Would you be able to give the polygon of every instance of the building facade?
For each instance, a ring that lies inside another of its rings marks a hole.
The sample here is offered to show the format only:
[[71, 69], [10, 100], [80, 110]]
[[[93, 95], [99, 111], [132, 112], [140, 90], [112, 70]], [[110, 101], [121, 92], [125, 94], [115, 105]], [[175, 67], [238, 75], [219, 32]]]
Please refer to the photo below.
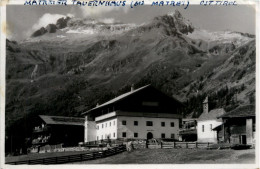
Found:
[[176, 138], [178, 133], [179, 125], [179, 119], [172, 119], [169, 115], [168, 119], [167, 117], [155, 117], [145, 116], [144, 114], [140, 113], [138, 113], [142, 115], [141, 116], [135, 115], [137, 116], [131, 116], [126, 113], [117, 113], [117, 117], [108, 120], [102, 121], [96, 121], [97, 127], [96, 136], [96, 140], [111, 138], [111, 139], [124, 138], [146, 139], [147, 138]]
[[222, 142], [234, 144], [246, 144], [250, 145], [255, 144], [255, 130], [256, 132], [255, 126], [256, 122], [255, 121], [255, 106], [253, 105], [243, 105], [235, 109], [220, 116], [218, 117], [223, 121], [222, 125], [219, 126], [213, 129], [217, 132], [219, 142]]
[[40, 121], [39, 125], [34, 127], [32, 134], [31, 141], [32, 139], [32, 146], [35, 146], [40, 147], [46, 145], [50, 145], [63, 144], [64, 147], [74, 146], [78, 146], [79, 142], [83, 142], [84, 140], [84, 118], [70, 117], [56, 116], [52, 116], [40, 115], [39, 117]]
[[182, 128], [180, 129], [179, 136], [179, 141], [197, 141], [197, 119], [195, 118], [184, 118], [186, 119], [182, 119]]
[[219, 116], [223, 115], [225, 112], [224, 108], [214, 109], [210, 111], [209, 112], [208, 105], [208, 98], [206, 98], [203, 103], [203, 112], [200, 116], [197, 121], [197, 132], [198, 142], [211, 142], [216, 143], [218, 142], [217, 133], [213, 128], [214, 128], [221, 125], [222, 124], [222, 120], [217, 118]]
[[148, 85], [135, 90], [134, 89], [109, 101], [90, 110], [85, 113], [85, 142], [107, 139], [122, 139], [126, 138], [137, 139], [166, 138], [178, 139], [180, 121], [181, 119], [181, 110], [183, 107], [182, 103], [175, 99], [164, 94], [150, 85]]

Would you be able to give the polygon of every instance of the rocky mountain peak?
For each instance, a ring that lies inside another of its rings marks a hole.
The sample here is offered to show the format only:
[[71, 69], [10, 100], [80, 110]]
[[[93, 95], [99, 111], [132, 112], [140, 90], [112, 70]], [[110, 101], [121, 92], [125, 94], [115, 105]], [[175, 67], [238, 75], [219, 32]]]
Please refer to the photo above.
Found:
[[66, 27], [68, 22], [71, 18], [69, 17], [65, 17], [67, 18], [61, 17], [63, 18], [58, 19], [56, 23], [56, 25], [58, 29], [62, 29]]
[[32, 37], [37, 37], [42, 35], [46, 33], [48, 31], [43, 27], [41, 27], [41, 28], [35, 31], [31, 36]]
[[167, 14], [168, 15], [177, 19], [183, 19], [183, 17], [181, 13], [177, 10], [174, 11]]
[[34, 32], [31, 36], [32, 37], [36, 37], [41, 36], [48, 32], [49, 33], [55, 33], [57, 29], [62, 29], [68, 26], [67, 25], [67, 24], [70, 19], [72, 18], [68, 17], [65, 17], [67, 18], [61, 17], [63, 18], [58, 19], [56, 23], [57, 24], [49, 24], [45, 27], [42, 27]]
[[161, 16], [154, 18], [154, 22], [158, 25], [158, 24], [163, 25], [166, 31], [169, 32], [173, 32], [171, 33], [176, 34], [180, 33], [185, 34], [192, 33], [194, 30], [194, 28], [190, 22], [183, 17], [181, 13], [177, 10], [173, 11], [175, 12], [169, 13], [167, 15]]

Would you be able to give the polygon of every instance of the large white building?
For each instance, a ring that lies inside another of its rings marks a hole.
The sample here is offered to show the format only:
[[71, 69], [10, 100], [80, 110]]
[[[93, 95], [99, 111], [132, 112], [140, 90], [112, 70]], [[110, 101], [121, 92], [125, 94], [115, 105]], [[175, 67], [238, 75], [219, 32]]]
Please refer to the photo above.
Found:
[[197, 121], [197, 132], [198, 142], [212, 142], [217, 143], [217, 132], [214, 130], [213, 129], [218, 126], [222, 125], [222, 120], [217, 118], [225, 113], [225, 111], [223, 108], [215, 109], [209, 111], [208, 104], [208, 98], [207, 96], [203, 103], [203, 112], [200, 116]]
[[173, 138], [178, 139], [179, 127], [179, 122], [181, 118], [181, 110], [183, 107], [182, 103], [175, 99], [164, 94], [150, 85], [148, 85], [135, 90], [134, 89], [107, 102], [97, 106], [89, 111], [85, 112], [85, 142], [106, 139], [130, 138], [137, 139], [164, 138]]

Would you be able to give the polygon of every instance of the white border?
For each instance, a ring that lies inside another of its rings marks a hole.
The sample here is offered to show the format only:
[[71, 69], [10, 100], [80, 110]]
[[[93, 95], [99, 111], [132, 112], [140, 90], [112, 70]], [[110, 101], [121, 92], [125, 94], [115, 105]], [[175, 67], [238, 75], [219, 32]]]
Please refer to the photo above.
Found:
[[4, 144], [5, 138], [5, 66], [6, 64], [5, 60], [6, 52], [5, 48], [6, 44], [6, 34], [3, 33], [3, 30], [6, 25], [2, 23], [6, 23], [6, 8], [5, 6], [1, 6], [0, 9], [0, 19], [1, 25], [0, 44], [1, 44], [0, 48], [1, 52], [0, 57], [0, 167], [1, 169], [3, 165], [5, 160], [5, 148]]

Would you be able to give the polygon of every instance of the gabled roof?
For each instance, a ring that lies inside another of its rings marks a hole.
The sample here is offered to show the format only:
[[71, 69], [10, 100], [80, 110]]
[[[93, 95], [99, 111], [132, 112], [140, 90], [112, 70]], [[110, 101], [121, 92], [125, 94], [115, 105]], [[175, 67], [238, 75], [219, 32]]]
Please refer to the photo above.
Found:
[[255, 106], [253, 105], [243, 105], [245, 106], [240, 106], [237, 108], [231, 111], [219, 116], [218, 118], [226, 118], [241, 117], [254, 117], [255, 115]]
[[191, 113], [186, 115], [184, 119], [194, 119], [196, 118], [192, 118], [193, 116], [197, 114], [197, 112], [191, 112]]
[[53, 116], [39, 115], [39, 116], [46, 124], [57, 125], [73, 125], [84, 126], [84, 123], [85, 119], [83, 118], [71, 117], [57, 116]]
[[216, 130], [216, 131], [221, 129], [221, 128], [223, 124], [219, 124], [221, 125], [218, 125], [211, 130]]
[[[135, 94], [136, 94], [136, 93], [148, 88], [152, 87], [151, 85], [148, 85], [141, 87], [137, 89], [130, 91], [119, 96], [113, 99], [106, 102], [91, 109], [86, 112], [82, 113], [82, 115], [86, 114], [90, 112], [106, 106], [116, 103], [126, 98]], [[174, 100], [182, 105], [184, 105], [181, 102], [174, 98], [167, 96], [168, 97]]]
[[203, 102], [203, 104], [206, 103], [208, 103], [208, 95]]
[[219, 109], [214, 109], [207, 113], [208, 112], [203, 112], [198, 119], [198, 121], [214, 120], [217, 120], [217, 116], [218, 117], [224, 114], [225, 112], [226, 111], [222, 108], [217, 108]]
[[147, 85], [145, 86], [144, 86], [140, 88], [134, 90], [123, 94], [115, 98], [100, 105], [96, 106], [96, 107], [91, 109], [84, 113], [82, 114], [85, 114], [89, 112], [100, 108], [110, 104], [115, 103], [133, 94], [146, 88], [150, 86], [151, 85]]

